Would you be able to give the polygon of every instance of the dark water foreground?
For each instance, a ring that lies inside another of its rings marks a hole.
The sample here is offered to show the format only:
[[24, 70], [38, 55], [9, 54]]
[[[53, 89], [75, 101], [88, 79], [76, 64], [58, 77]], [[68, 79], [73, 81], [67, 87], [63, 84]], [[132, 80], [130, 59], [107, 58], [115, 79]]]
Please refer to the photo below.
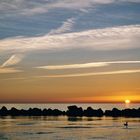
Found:
[[97, 110], [90, 107], [86, 108], [88, 109], [83, 109], [82, 107], [78, 107], [75, 105], [74, 105], [66, 107], [69, 109], [67, 111], [63, 111], [56, 109], [47, 109], [31, 108], [27, 109], [29, 110], [21, 109], [17, 109], [13, 107], [10, 109], [8, 110], [4, 105], [0, 110], [0, 116], [61, 116], [61, 115], [65, 116], [82, 117], [82, 116], [89, 117], [100, 117], [104, 116], [117, 117], [140, 117], [140, 108], [136, 109], [126, 109], [120, 110], [116, 108], [114, 108], [111, 110], [107, 110], [103, 111], [102, 109], [97, 109]]

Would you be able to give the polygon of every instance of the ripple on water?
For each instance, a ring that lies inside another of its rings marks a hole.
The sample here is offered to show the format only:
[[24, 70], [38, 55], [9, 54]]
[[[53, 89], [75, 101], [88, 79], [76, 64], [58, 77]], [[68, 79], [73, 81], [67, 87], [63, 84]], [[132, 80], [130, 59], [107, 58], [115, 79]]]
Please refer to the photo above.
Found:
[[43, 134], [51, 134], [55, 132], [38, 132], [35, 134], [40, 134], [38, 135]]
[[92, 128], [94, 127], [84, 126], [65, 126], [63, 127], [56, 127], [59, 128], [65, 128], [63, 129], [67, 128], [65, 129], [76, 128]]
[[30, 126], [31, 124], [31, 126], [36, 124], [36, 122], [26, 122], [28, 123], [25, 122], [23, 123], [18, 123], [15, 125], [26, 126]]
[[33, 135], [38, 134], [36, 135], [49, 134], [53, 134], [55, 132], [48, 132], [41, 131], [37, 132], [23, 132], [23, 135]]

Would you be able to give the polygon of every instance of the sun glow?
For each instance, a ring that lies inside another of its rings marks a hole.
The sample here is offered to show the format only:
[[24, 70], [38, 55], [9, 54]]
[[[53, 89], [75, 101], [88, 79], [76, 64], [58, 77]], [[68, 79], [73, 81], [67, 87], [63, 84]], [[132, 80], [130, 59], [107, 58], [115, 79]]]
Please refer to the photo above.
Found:
[[126, 101], [125, 99], [125, 103], [128, 104], [131, 102], [131, 101], [127, 99]]

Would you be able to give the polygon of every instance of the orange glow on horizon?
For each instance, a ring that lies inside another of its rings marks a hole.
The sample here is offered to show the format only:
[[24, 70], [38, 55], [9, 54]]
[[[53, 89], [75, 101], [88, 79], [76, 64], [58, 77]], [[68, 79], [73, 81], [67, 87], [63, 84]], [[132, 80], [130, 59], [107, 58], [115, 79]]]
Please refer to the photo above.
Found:
[[24, 96], [16, 96], [16, 93], [15, 96], [5, 96], [4, 94], [3, 99], [0, 99], [0, 103], [122, 103], [129, 104], [130, 102], [133, 103], [140, 103], [140, 95], [126, 96], [125, 95], [119, 96], [120, 95], [116, 96], [115, 95], [113, 96], [100, 96], [102, 95], [98, 96], [94, 96], [78, 97], [66, 97], [66, 96], [64, 97], [60, 96], [62, 97], [57, 96], [59, 97], [55, 97], [47, 96], [49, 95], [43, 93], [42, 95], [41, 93], [39, 97], [38, 95], [34, 96], [30, 94], [29, 93], [27, 97], [27, 95], [23, 97]]

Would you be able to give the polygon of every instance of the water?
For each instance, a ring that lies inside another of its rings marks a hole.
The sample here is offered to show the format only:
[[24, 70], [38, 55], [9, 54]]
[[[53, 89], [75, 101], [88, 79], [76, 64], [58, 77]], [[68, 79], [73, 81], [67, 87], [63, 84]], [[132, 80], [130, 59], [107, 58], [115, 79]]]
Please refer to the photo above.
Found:
[[[32, 139], [37, 140], [138, 140], [140, 137], [140, 118], [121, 118], [101, 117], [102, 118], [97, 117], [93, 117], [89, 118], [86, 117], [80, 118], [56, 117], [12, 117], [14, 118], [8, 117], [4, 117], [6, 118], [0, 118], [0, 140], [28, 140]], [[129, 127], [127, 128], [124, 127], [123, 124], [126, 121], [130, 122], [129, 123]]]
[[94, 109], [98, 109], [100, 108], [104, 110], [110, 109], [111, 110], [112, 108], [125, 109], [126, 107], [129, 108], [136, 108], [136, 109], [140, 107], [140, 103], [131, 103], [130, 105], [126, 104], [128, 105], [122, 103], [121, 105], [121, 103], [115, 104], [106, 104], [100, 103], [96, 104], [92, 103], [94, 104], [85, 103], [87, 104], [78, 103], [80, 104], [70, 104], [64, 103], [66, 104], [0, 104], [0, 109], [2, 106], [6, 106], [9, 110], [12, 107], [16, 107], [18, 109], [27, 109], [31, 107], [32, 108], [36, 107], [39, 108], [43, 109], [45, 108], [58, 109], [66, 111], [67, 110], [67, 106], [74, 105], [78, 106], [79, 107], [83, 107], [81, 108], [85, 109], [90, 106], [91, 107]]
[[[116, 118], [110, 117], [78, 117], [74, 118], [65, 116], [53, 117], [19, 117], [12, 117], [9, 116], [5, 117], [1, 117], [0, 120], [0, 140], [32, 140], [30, 139], [39, 140], [138, 140], [140, 137], [140, 118], [128, 118], [120, 117]], [[26, 109], [30, 107], [33, 107], [48, 108], [48, 107], [61, 109], [66, 110], [66, 107], [71, 104], [67, 104], [33, 104], [12, 104], [8, 104], [5, 106], [11, 108], [9, 107], [13, 106], [20, 109], [20, 108], [24, 107]], [[106, 109], [112, 109], [112, 105], [110, 103], [108, 106], [104, 104], [79, 104], [77, 105], [86, 108], [87, 106], [91, 106], [94, 108], [98, 108], [100, 107]], [[113, 107], [122, 108], [124, 108], [124, 106], [120, 104], [118, 105], [113, 105]], [[127, 120], [129, 125], [127, 129], [123, 125]], [[140, 107], [139, 104], [131, 106], [136, 108]], [[2, 107], [5, 104], [1, 104]]]

